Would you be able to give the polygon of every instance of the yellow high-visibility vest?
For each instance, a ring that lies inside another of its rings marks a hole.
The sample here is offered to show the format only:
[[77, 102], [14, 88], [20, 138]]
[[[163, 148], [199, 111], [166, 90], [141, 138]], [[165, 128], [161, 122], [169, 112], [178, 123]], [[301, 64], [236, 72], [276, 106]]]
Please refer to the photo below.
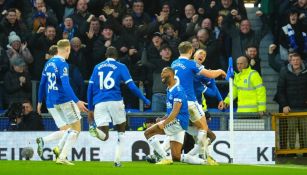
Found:
[[[248, 67], [247, 69], [243, 69], [241, 73], [235, 74], [234, 78], [233, 93], [233, 99], [238, 98], [238, 107], [237, 112], [255, 112], [266, 111], [266, 90], [263, 84], [262, 78], [261, 77], [258, 72]], [[228, 105], [230, 101], [229, 97], [229, 93], [228, 95], [224, 101]]]

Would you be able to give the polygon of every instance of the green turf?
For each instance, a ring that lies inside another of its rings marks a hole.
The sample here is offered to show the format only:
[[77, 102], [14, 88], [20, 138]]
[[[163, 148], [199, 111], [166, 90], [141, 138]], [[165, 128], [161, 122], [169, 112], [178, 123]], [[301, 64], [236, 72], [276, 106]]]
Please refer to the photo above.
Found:
[[176, 163], [172, 165], [157, 165], [144, 162], [123, 162], [123, 167], [118, 168], [114, 167], [112, 162], [75, 162], [75, 166], [58, 165], [51, 161], [0, 161], [0, 175], [74, 175], [91, 175], [95, 174], [104, 175], [180, 175], [184, 174], [191, 175], [252, 175], [268, 175], [272, 174], [281, 175], [307, 175], [307, 166], [280, 165], [278, 166], [264, 166], [242, 165], [223, 164], [218, 166], [196, 165], [189, 165], [180, 163]]

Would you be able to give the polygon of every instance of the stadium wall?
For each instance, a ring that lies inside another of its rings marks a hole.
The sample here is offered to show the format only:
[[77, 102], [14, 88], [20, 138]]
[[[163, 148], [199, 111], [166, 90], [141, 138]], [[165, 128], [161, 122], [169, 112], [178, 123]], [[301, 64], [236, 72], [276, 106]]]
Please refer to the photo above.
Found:
[[[275, 140], [275, 133], [272, 131], [236, 131], [234, 135], [235, 140], [234, 148], [235, 152], [234, 157], [234, 163], [247, 164], [275, 164], [274, 154]], [[109, 141], [103, 142], [90, 136], [88, 132], [81, 132], [79, 138], [75, 147], [72, 151], [68, 159], [75, 161], [113, 161], [115, 144], [117, 140], [117, 133], [111, 130]], [[36, 145], [35, 138], [47, 135], [52, 132], [0, 132], [0, 160], [20, 160], [22, 159], [20, 155], [22, 148], [27, 147], [31, 147], [36, 150]], [[122, 154], [122, 161], [143, 161], [146, 155], [153, 151], [144, 138], [143, 132], [131, 131], [127, 131], [126, 134], [125, 147]], [[210, 148], [211, 155], [219, 162], [227, 163], [230, 161], [229, 152], [230, 148], [229, 139], [229, 132], [225, 131], [216, 131], [217, 138]], [[56, 142], [52, 143], [46, 143], [43, 156], [43, 160], [53, 160], [52, 148], [56, 145]], [[33, 160], [40, 160], [37, 154], [34, 154]], [[159, 137], [162, 143], [163, 140], [163, 136]]]

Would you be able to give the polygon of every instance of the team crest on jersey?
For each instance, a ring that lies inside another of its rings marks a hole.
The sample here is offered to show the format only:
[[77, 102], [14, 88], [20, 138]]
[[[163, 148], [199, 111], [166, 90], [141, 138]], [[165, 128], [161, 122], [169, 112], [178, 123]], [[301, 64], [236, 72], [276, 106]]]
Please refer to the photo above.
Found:
[[63, 76], [68, 76], [68, 71], [66, 67], [64, 67], [63, 70]]

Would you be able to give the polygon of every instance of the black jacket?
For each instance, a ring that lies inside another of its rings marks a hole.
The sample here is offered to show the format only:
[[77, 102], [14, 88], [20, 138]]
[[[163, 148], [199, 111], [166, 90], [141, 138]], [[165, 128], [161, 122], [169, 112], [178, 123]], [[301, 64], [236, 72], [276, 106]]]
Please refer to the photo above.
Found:
[[[11, 70], [7, 72], [4, 78], [4, 84], [6, 95], [7, 102], [10, 104], [14, 102], [21, 102], [25, 100], [29, 100], [31, 97], [31, 79], [29, 73], [25, 72], [21, 73], [18, 73], [13, 70]], [[26, 80], [25, 84], [21, 85], [20, 84], [19, 77], [22, 77], [20, 76], [24, 76]]]
[[34, 34], [32, 37], [31, 41], [30, 39], [29, 47], [31, 52], [34, 57], [34, 61], [33, 62], [30, 66], [30, 71], [33, 79], [36, 80], [40, 80], [41, 76], [41, 73], [43, 69], [44, 65], [47, 61], [45, 58], [45, 55], [48, 51], [50, 46], [55, 45], [57, 41], [56, 37], [53, 41], [52, 39], [52, 41], [48, 39], [47, 38], [44, 34]]
[[22, 117], [22, 121], [16, 125], [18, 126], [16, 127], [18, 131], [42, 131], [44, 130], [44, 126], [42, 121], [42, 117], [38, 114], [37, 113], [32, 111], [28, 114]]
[[293, 110], [294, 109], [307, 109], [307, 95], [306, 91], [307, 87], [307, 70], [304, 65], [302, 65], [303, 69], [298, 75], [297, 75], [293, 73], [292, 68], [290, 64], [288, 64], [288, 66], [281, 69], [277, 87], [278, 88], [277, 99], [276, 99], [278, 102], [281, 108], [288, 106]]

